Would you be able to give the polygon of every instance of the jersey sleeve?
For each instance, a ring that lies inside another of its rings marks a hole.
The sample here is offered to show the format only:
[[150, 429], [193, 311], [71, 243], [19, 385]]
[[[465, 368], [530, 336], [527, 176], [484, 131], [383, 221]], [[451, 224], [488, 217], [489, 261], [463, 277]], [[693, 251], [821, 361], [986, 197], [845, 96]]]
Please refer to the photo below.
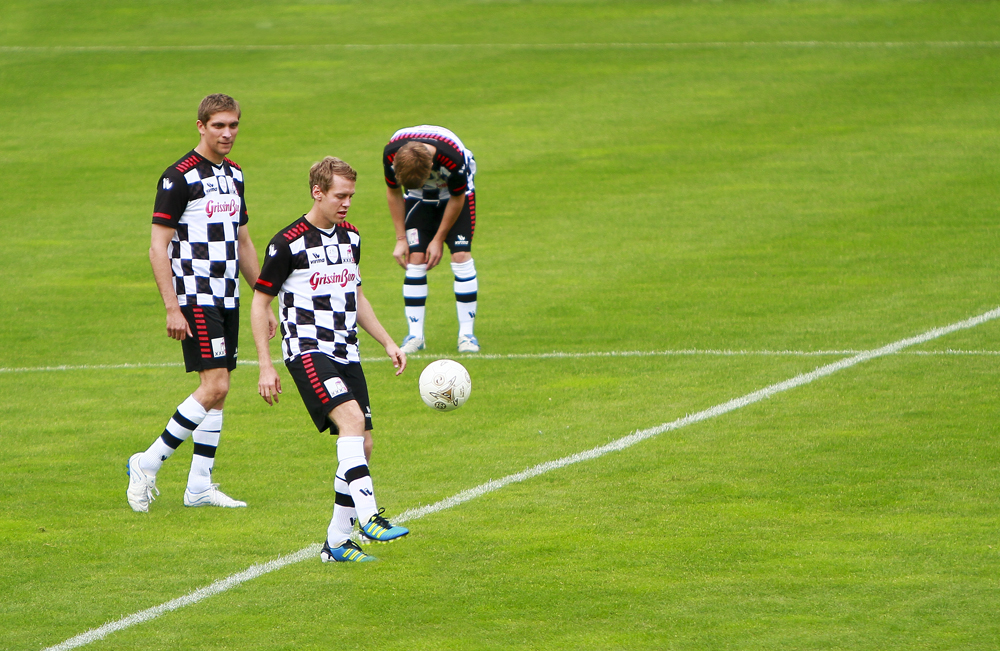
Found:
[[264, 261], [257, 281], [254, 285], [254, 289], [273, 296], [277, 295], [285, 281], [292, 272], [292, 254], [285, 239], [279, 234], [269, 243], [265, 252]]
[[457, 170], [448, 176], [447, 183], [450, 196], [456, 196], [464, 194], [468, 191], [468, 173], [467, 166], [463, 163]]
[[248, 212], [245, 194], [245, 183], [242, 168], [234, 162], [226, 158], [225, 161], [229, 164], [233, 178], [233, 182], [236, 188], [237, 193], [241, 199], [241, 203], [239, 225], [242, 226], [248, 224]]
[[169, 168], [161, 177], [158, 184], [153, 213], [152, 223], [176, 228], [181, 217], [187, 208], [188, 198], [188, 187], [185, 178], [175, 168]]
[[400, 185], [396, 177], [393, 166], [393, 158], [398, 147], [393, 147], [393, 143], [391, 143], [385, 147], [383, 155], [383, 165], [386, 184], [389, 188], [396, 189], [400, 187]]

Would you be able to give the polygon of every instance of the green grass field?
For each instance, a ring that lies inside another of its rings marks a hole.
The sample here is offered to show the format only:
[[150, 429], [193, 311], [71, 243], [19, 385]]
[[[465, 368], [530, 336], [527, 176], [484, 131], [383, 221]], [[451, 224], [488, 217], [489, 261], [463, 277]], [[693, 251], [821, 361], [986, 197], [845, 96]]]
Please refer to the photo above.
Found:
[[[147, 255], [154, 187], [163, 169], [196, 144], [195, 108], [205, 94], [225, 91], [240, 100], [244, 115], [233, 157], [246, 170], [251, 233], [258, 247], [308, 209], [307, 168], [328, 153], [349, 160], [360, 172], [351, 218], [363, 235], [365, 293], [394, 338], [406, 333], [380, 165], [381, 147], [396, 128], [427, 122], [451, 127], [477, 155], [480, 358], [464, 357], [475, 387], [464, 409], [439, 415], [420, 403], [415, 380], [429, 360], [455, 356], [455, 309], [447, 266], [430, 272], [428, 347], [398, 379], [370, 337], [361, 339], [376, 424], [375, 488], [390, 517], [713, 407], [834, 362], [994, 310], [998, 299], [1000, 102], [1000, 2], [808, 1], [768, 2], [441, 2], [428, 6], [322, 1], [247, 2], [238, 7], [189, 2], [0, 2], [0, 392], [0, 649], [43, 650], [322, 541], [332, 505], [336, 446], [311, 426], [286, 372], [284, 399], [271, 409], [256, 395], [257, 367], [245, 363], [234, 374], [215, 477], [247, 510], [184, 509], [181, 499], [192, 447], [187, 443], [159, 474], [160, 497], [146, 514], [133, 513], [125, 501], [127, 457], [147, 447], [197, 381], [181, 372], [179, 346], [168, 338]], [[372, 548], [379, 564], [335, 567], [307, 558], [89, 643], [87, 649], [412, 649], [425, 650], [984, 649], [1000, 648], [1000, 396], [1000, 320], [993, 320], [829, 375], [756, 403], [408, 520], [408, 539]], [[255, 360], [245, 301], [241, 359]]]

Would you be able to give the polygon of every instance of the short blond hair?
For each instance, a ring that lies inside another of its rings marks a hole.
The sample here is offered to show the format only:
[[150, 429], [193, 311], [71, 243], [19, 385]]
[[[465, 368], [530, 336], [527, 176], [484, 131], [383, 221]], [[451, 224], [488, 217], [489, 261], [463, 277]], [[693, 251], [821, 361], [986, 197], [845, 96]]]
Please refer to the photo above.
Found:
[[393, 161], [393, 167], [398, 181], [405, 187], [409, 189], [417, 189], [423, 186], [429, 177], [432, 168], [433, 158], [431, 153], [423, 143], [416, 141], [410, 141], [397, 151]]
[[356, 171], [346, 162], [336, 157], [328, 156], [313, 165], [310, 170], [309, 180], [311, 193], [313, 187], [319, 187], [322, 192], [326, 193], [332, 185], [334, 176], [339, 176], [353, 182], [356, 181], [357, 175]]
[[198, 109], [198, 119], [203, 124], [207, 125], [212, 116], [220, 112], [229, 111], [235, 112], [241, 118], [241, 111], [238, 102], [230, 96], [223, 94], [212, 94], [205, 97], [201, 102]]

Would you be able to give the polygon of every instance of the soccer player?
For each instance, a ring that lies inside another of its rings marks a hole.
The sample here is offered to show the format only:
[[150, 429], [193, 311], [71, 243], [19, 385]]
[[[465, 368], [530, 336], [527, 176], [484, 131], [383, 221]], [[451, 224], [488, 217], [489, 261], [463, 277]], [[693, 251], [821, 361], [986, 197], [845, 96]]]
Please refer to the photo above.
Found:
[[251, 319], [259, 363], [259, 393], [270, 406], [281, 392], [280, 378], [269, 356], [268, 327], [272, 299], [278, 296], [284, 362], [317, 429], [336, 435], [338, 465], [335, 477], [335, 504], [320, 558], [325, 562], [372, 561], [351, 538], [355, 521], [360, 525], [360, 534], [370, 540], [386, 542], [408, 534], [408, 529], [390, 524], [378, 509], [368, 465], [373, 447], [371, 409], [366, 381], [360, 361], [357, 333], [358, 325], [382, 345], [400, 375], [406, 367], [406, 356], [383, 328], [363, 293], [360, 272], [361, 239], [357, 228], [345, 220], [355, 191], [356, 171], [339, 158], [328, 157], [312, 166], [309, 181], [313, 204], [309, 212], [279, 232], [269, 243], [252, 302]]
[[424, 325], [427, 294], [427, 272], [442, 260], [444, 243], [450, 249], [458, 323], [458, 353], [477, 353], [481, 349], [473, 330], [477, 307], [478, 281], [471, 247], [476, 221], [474, 179], [476, 165], [473, 155], [453, 132], [440, 126], [422, 125], [398, 130], [384, 148], [383, 159], [389, 211], [395, 228], [396, 240], [393, 256], [406, 271], [403, 289], [405, 309], [409, 330], [401, 345], [404, 354], [412, 354], [425, 348]]
[[[133, 454], [128, 462], [129, 482], [126, 499], [134, 511], [147, 512], [150, 503], [159, 493], [155, 482], [157, 472], [183, 441], [192, 436], [194, 448], [184, 499], [185, 506], [245, 507], [247, 503], [229, 498], [210, 480], [223, 423], [223, 408], [230, 384], [230, 373], [236, 368], [239, 324], [239, 272], [251, 286], [257, 281], [259, 266], [256, 251], [248, 232], [242, 168], [227, 158], [236, 139], [241, 113], [238, 103], [228, 95], [214, 94], [203, 98], [198, 110], [199, 145], [161, 174], [155, 201], [149, 254], [154, 277], [165, 307], [167, 335], [181, 342], [187, 372], [199, 373], [199, 387], [179, 405], [163, 432], [145, 452]], [[272, 337], [278, 325], [272, 314], [269, 326]]]

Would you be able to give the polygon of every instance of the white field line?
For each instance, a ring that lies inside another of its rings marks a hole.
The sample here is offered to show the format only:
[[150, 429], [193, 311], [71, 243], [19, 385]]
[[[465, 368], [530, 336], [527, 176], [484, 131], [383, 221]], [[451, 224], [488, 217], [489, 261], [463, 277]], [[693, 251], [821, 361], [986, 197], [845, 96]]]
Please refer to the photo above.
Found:
[[616, 49], [659, 50], [775, 48], [800, 49], [835, 48], [844, 49], [883, 49], [916, 48], [956, 49], [967, 48], [999, 48], [1000, 41], [986, 41], [723, 41], [701, 42], [643, 42], [637, 43], [617, 42], [552, 43], [445, 43], [327, 44], [231, 44], [164, 45], [0, 46], [0, 54], [15, 53], [91, 53], [114, 52], [186, 52], [217, 51], [222, 52], [331, 50], [464, 49], [484, 50], [489, 49], [565, 50]]
[[[406, 510], [392, 520], [402, 523], [445, 510], [498, 490], [511, 484], [525, 481], [548, 472], [584, 461], [595, 459], [609, 453], [624, 450], [642, 441], [679, 428], [723, 415], [870, 360], [895, 354], [906, 348], [932, 340], [960, 330], [976, 327], [1000, 316], [1000, 307], [978, 316], [892, 343], [877, 349], [860, 352], [850, 357], [827, 365], [710, 408], [652, 428], [637, 431], [605, 445], [540, 464], [517, 473], [485, 483], [429, 505]], [[287, 565], [315, 557], [322, 546], [313, 544], [296, 552], [262, 564], [252, 566], [246, 570], [215, 582], [179, 598], [101, 626], [74, 637], [44, 651], [66, 651], [100, 640], [110, 634], [150, 620], [168, 612], [193, 604]]]
[[[865, 351], [853, 350], [830, 350], [808, 351], [786, 350], [732, 350], [710, 349], [687, 349], [681, 350], [647, 351], [605, 351], [508, 354], [492, 354], [458, 355], [456, 359], [515, 360], [570, 359], [607, 357], [612, 358], [690, 356], [790, 356], [802, 357], [847, 356], [860, 354]], [[183, 363], [176, 362], [160, 363], [135, 363], [84, 365], [69, 365], [30, 367], [0, 367], [0, 374], [9, 373], [109, 370], [176, 368], [183, 367]], [[939, 351], [899, 351], [894, 354], [922, 356], [1000, 356], [1000, 350], [966, 350], [948, 349]], [[407, 355], [408, 359], [439, 359], [444, 356], [425, 354]], [[390, 361], [385, 356], [361, 358], [365, 364]], [[258, 366], [257, 361], [238, 361], [239, 366]], [[277, 366], [283, 364], [283, 360], [277, 358], [273, 361]]]

